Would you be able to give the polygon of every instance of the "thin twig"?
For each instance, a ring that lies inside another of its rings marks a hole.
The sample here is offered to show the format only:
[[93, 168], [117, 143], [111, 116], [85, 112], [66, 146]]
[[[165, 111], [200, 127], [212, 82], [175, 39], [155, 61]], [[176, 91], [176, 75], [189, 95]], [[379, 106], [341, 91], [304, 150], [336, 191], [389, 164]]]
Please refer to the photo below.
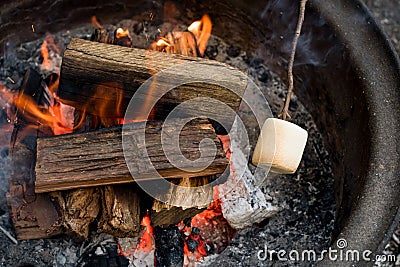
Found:
[[283, 119], [283, 120], [290, 119], [290, 114], [289, 116], [288, 112], [291, 96], [293, 92], [294, 85], [293, 76], [293, 67], [295, 56], [297, 43], [301, 32], [302, 25], [304, 20], [305, 10], [307, 0], [300, 0], [300, 7], [299, 16], [298, 20], [295, 35], [292, 44], [292, 48], [290, 57], [288, 65], [288, 82], [289, 80], [288, 91], [286, 97], [284, 106], [279, 117]]
[[11, 240], [14, 244], [18, 244], [18, 241], [6, 230], [0, 225], [0, 230]]

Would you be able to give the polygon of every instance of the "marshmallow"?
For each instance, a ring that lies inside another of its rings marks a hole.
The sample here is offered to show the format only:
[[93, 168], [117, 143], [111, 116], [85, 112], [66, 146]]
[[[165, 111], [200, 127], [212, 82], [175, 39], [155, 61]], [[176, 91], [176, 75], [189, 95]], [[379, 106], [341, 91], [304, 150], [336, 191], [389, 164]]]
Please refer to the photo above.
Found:
[[271, 172], [281, 174], [291, 174], [296, 171], [300, 163], [308, 137], [308, 132], [295, 124], [280, 119], [270, 118], [266, 120], [263, 126], [256, 146], [254, 151], [252, 160], [253, 164], [260, 168], [269, 169]]

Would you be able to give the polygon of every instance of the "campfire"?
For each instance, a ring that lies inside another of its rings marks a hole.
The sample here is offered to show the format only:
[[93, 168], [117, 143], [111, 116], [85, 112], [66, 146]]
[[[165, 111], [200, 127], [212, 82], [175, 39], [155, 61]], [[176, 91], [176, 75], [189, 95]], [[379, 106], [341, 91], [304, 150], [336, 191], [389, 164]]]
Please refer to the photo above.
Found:
[[[18, 92], [11, 92], [5, 85], [1, 85], [2, 94], [9, 104], [8, 117], [14, 124], [11, 146], [12, 170], [8, 198], [13, 226], [18, 240], [43, 239], [64, 235], [79, 243], [86, 243], [100, 235], [110, 235], [109, 244], [95, 242], [83, 251], [78, 263], [93, 261], [88, 255], [94, 258], [110, 254], [108, 246], [113, 244], [120, 260], [126, 259], [135, 266], [195, 266], [224, 252], [240, 230], [266, 223], [280, 211], [279, 204], [262, 187], [268, 172], [256, 166], [263, 167], [279, 173], [295, 173], [308, 137], [290, 136], [294, 140], [290, 145], [297, 156], [289, 164], [267, 159], [263, 153], [265, 139], [262, 133], [256, 147], [260, 131], [267, 133], [273, 139], [281, 138], [262, 127], [265, 120], [274, 116], [268, 109], [259, 111], [244, 123], [238, 114], [249, 112], [262, 95], [242, 71], [216, 59], [212, 48], [219, 39], [212, 36], [213, 22], [209, 15], [205, 14], [187, 26], [166, 24], [140, 39], [134, 30], [138, 27], [103, 25], [93, 16], [91, 38], [72, 38], [66, 47], [61, 46], [53, 35], [47, 33], [40, 47], [41, 62], [40, 71], [28, 69]], [[250, 141], [242, 138], [248, 122], [256, 124], [259, 115], [263, 120], [250, 135]], [[269, 75], [261, 63], [256, 68], [259, 82], [268, 80]], [[241, 55], [240, 48], [227, 45], [229, 54]], [[249, 89], [256, 99], [242, 102]], [[298, 130], [293, 125], [289, 125], [289, 132]], [[270, 127], [281, 127], [277, 123]]]

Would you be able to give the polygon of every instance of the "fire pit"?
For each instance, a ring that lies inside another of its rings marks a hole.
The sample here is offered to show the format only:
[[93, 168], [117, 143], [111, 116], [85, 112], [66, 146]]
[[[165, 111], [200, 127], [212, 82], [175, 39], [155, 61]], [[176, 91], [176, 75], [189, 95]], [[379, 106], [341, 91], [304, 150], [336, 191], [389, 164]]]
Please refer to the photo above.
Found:
[[[336, 246], [336, 239], [343, 238], [347, 241], [349, 248], [360, 251], [370, 250], [379, 254], [400, 216], [398, 210], [398, 193], [400, 185], [397, 180], [399, 156], [398, 141], [394, 138], [399, 129], [396, 99], [399, 93], [393, 89], [399, 88], [398, 60], [362, 4], [356, 2], [348, 3], [313, 0], [309, 3], [303, 32], [300, 38], [294, 72], [299, 100], [292, 110], [302, 110], [301, 102], [313, 117], [302, 122], [315, 121], [316, 135], [321, 134], [325, 144], [317, 143], [313, 148], [318, 150], [315, 154], [327, 169], [321, 172], [319, 178], [327, 181], [319, 184], [329, 188], [330, 163], [335, 180], [334, 189], [336, 200], [335, 227], [333, 232], [328, 230], [323, 241], [329, 240], [332, 233], [332, 246]], [[83, 37], [85, 32], [73, 30], [87, 22], [94, 14], [104, 23], [118, 23], [123, 17], [150, 24], [140, 26], [146, 28], [179, 17], [174, 23], [188, 25], [207, 13], [213, 20], [213, 33], [217, 38], [211, 38], [205, 53], [208, 58], [217, 58], [221, 53], [221, 41], [231, 45], [224, 47], [230, 59], [229, 64], [240, 65], [243, 61], [261, 82], [269, 80], [267, 67], [283, 78], [297, 15], [297, 6], [288, 1], [251, 2], [212, 3], [204, 2], [200, 5], [190, 1], [178, 4], [156, 2], [126, 3], [122, 1], [111, 4], [99, 1], [94, 7], [67, 1], [50, 4], [43, 2], [16, 3], [4, 5], [2, 18], [13, 22], [3, 24], [1, 37], [4, 67], [13, 66], [4, 78], [7, 87], [16, 89], [22, 79], [14, 65], [8, 63], [17, 54], [9, 52], [26, 41], [41, 38], [48, 31], [68, 35], [63, 41], [68, 42], [75, 33]], [[259, 250], [273, 238], [280, 239], [282, 232], [273, 232], [273, 223], [265, 221], [257, 226], [268, 230], [267, 234], [256, 230], [237, 234], [232, 244], [218, 259], [222, 262], [240, 262], [240, 249], [246, 234], [254, 252], [246, 258], [245, 264], [254, 264]], [[165, 234], [163, 228], [156, 230], [156, 241], [163, 245], [163, 237], [175, 232], [176, 244], [200, 243], [192, 229], [187, 234], [191, 241], [179, 239], [179, 229], [185, 233], [185, 226], [176, 227]], [[330, 211], [325, 205], [324, 221], [329, 222]], [[97, 249], [90, 252], [89, 245], [87, 251], [100, 256], [106, 253]], [[322, 202], [330, 200], [329, 195], [320, 193], [317, 197], [327, 197]], [[247, 63], [243, 56], [242, 51], [253, 60]], [[32, 15], [38, 6], [42, 16]], [[278, 186], [273, 190], [278, 190], [286, 182], [278, 182]], [[272, 111], [276, 113], [279, 108], [272, 106]], [[255, 129], [253, 138], [257, 136], [259, 129]], [[136, 29], [141, 35], [145, 29]], [[288, 246], [284, 249], [301, 249]], [[309, 190], [314, 190], [312, 181]], [[238, 64], [236, 58], [243, 58]], [[339, 262], [346, 265], [350, 262]]]

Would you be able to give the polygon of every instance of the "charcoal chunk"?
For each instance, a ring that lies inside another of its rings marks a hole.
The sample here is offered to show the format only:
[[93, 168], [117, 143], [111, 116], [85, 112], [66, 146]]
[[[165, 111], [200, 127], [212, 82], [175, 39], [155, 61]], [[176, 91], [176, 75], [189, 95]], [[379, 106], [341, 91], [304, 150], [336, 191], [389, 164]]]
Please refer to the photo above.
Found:
[[182, 236], [177, 226], [172, 225], [167, 228], [156, 227], [154, 230], [156, 251], [155, 250], [156, 266], [168, 267], [177, 266], [183, 266], [184, 253], [183, 249], [184, 245], [184, 241]]
[[210, 59], [214, 59], [216, 58], [218, 54], [218, 50], [217, 46], [212, 45], [208, 45], [205, 52], [206, 57]]
[[187, 244], [189, 251], [193, 252], [198, 248], [199, 244], [200, 243], [196, 240], [194, 240], [190, 238], [187, 239]]
[[227, 47], [226, 52], [229, 57], [237, 57], [239, 56], [241, 52], [241, 48], [240, 47], [231, 45], [232, 46]]

